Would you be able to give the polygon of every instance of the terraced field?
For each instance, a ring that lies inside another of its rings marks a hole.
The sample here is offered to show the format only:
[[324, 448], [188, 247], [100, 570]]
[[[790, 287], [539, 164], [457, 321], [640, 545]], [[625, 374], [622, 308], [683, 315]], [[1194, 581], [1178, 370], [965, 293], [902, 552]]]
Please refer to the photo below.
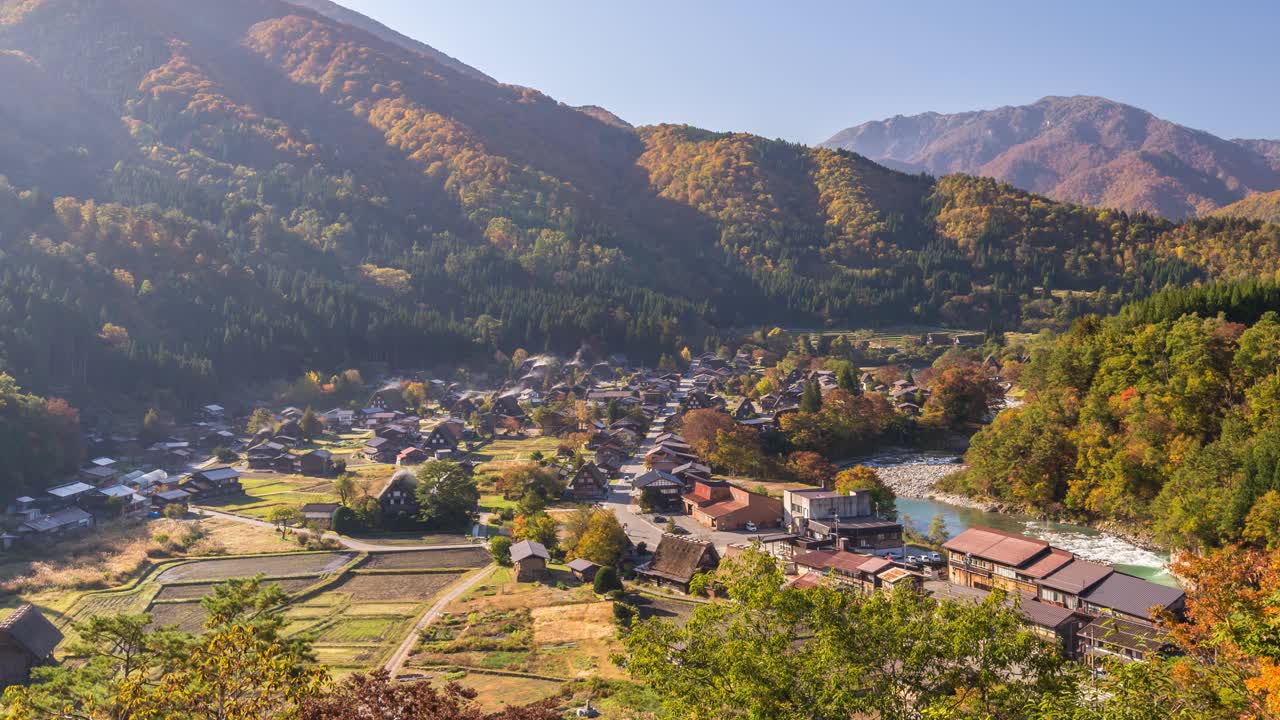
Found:
[[354, 553], [312, 553], [275, 556], [237, 558], [195, 561], [178, 565], [162, 573], [155, 581], [164, 584], [188, 581], [219, 581], [241, 577], [251, 577], [260, 574], [270, 577], [281, 577], [319, 575], [334, 572], [356, 557]]
[[[163, 567], [128, 591], [91, 593], [78, 600], [68, 615], [75, 620], [97, 615], [150, 612], [155, 626], [174, 626], [187, 632], [200, 632], [205, 616], [199, 602], [220, 580], [262, 574], [291, 594], [318, 588], [283, 610], [290, 621], [288, 634], [311, 638], [320, 661], [330, 665], [337, 676], [375, 669], [387, 660], [439, 592], [460, 578], [468, 568], [486, 565], [489, 557], [483, 549], [452, 550], [377, 554], [372, 558], [356, 552], [299, 553], [279, 556], [220, 557], [179, 562]], [[349, 569], [357, 559], [379, 569], [373, 573]]]
[[[156, 595], [154, 601], [194, 600], [198, 600], [211, 592], [216, 583], [200, 583], [173, 585], [164, 585]], [[316, 583], [317, 578], [309, 577], [307, 578], [295, 578], [276, 580], [270, 582], [279, 585], [287, 593], [296, 593]]]
[[333, 588], [331, 592], [347, 594], [352, 602], [372, 602], [412, 600], [423, 603], [462, 576], [458, 573], [403, 574], [357, 574], [353, 573]]
[[362, 565], [360, 569], [379, 570], [456, 568], [480, 568], [490, 563], [490, 555], [485, 548], [478, 546], [474, 548], [441, 550], [404, 551], [380, 553], [371, 553], [368, 559]]

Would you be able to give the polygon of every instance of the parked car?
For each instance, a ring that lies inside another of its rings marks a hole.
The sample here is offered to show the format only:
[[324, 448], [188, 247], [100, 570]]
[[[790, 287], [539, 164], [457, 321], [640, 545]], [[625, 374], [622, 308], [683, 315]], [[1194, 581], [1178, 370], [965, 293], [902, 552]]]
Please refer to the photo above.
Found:
[[654, 515], [653, 522], [658, 523], [662, 523], [667, 522], [667, 518], [663, 516], [659, 515]]
[[746, 531], [751, 532], [755, 532], [758, 530], [758, 526], [752, 521], [748, 521], [744, 526]]
[[940, 563], [943, 559], [940, 553], [936, 552], [930, 552], [928, 556], [929, 561], [936, 563]]

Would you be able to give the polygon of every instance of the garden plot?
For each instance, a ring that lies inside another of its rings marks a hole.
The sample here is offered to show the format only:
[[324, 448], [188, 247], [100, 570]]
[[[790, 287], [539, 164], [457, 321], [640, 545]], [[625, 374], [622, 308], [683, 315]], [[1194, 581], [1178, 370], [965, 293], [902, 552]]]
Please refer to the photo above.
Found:
[[336, 622], [321, 633], [317, 639], [318, 644], [346, 644], [367, 643], [380, 644], [398, 636], [395, 631], [406, 622], [404, 617], [346, 617]]
[[351, 553], [310, 553], [292, 555], [193, 561], [176, 566], [162, 573], [156, 581], [162, 584], [191, 581], [222, 581], [234, 578], [253, 577], [260, 574], [270, 577], [305, 576], [320, 575], [337, 571], [356, 556]]
[[155, 604], [147, 611], [152, 615], [152, 626], [176, 626], [180, 630], [186, 632], [198, 632], [202, 629], [205, 618], [204, 608], [197, 602], [180, 602]]
[[412, 601], [424, 602], [461, 577], [461, 573], [385, 574], [362, 574], [354, 573], [332, 588], [332, 592], [348, 594], [352, 602]]
[[[172, 585], [164, 585], [155, 596], [155, 601], [198, 600], [211, 593], [216, 583], [207, 583]], [[265, 581], [264, 585], [278, 585], [287, 593], [297, 593], [315, 584], [320, 579], [317, 577], [307, 577]]]
[[485, 548], [478, 546], [474, 548], [439, 550], [400, 551], [394, 552], [371, 553], [367, 561], [362, 565], [362, 569], [379, 570], [456, 568], [478, 568], [489, 564], [491, 557]]

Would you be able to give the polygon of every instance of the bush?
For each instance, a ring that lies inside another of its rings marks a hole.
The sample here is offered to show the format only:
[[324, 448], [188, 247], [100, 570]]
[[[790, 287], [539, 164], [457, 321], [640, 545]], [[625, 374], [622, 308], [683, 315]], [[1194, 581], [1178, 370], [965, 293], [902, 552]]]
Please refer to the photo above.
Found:
[[347, 534], [359, 529], [360, 523], [355, 511], [348, 507], [344, 506], [339, 506], [334, 511], [331, 517], [331, 528], [336, 532], [342, 534]]
[[642, 557], [647, 554], [648, 549], [647, 546], [647, 542], [641, 541], [635, 547], [637, 555]]
[[165, 506], [163, 510], [164, 517], [173, 520], [179, 519], [183, 517], [187, 514], [187, 506], [177, 503], [170, 503]]
[[499, 536], [490, 540], [489, 546], [489, 550], [494, 561], [501, 566], [510, 567], [512, 563], [510, 551], [512, 543], [511, 538], [504, 536]]
[[225, 464], [229, 464], [237, 462], [240, 459], [238, 454], [229, 448], [219, 446], [212, 452], [218, 461]]
[[621, 628], [625, 629], [630, 628], [636, 615], [636, 609], [630, 605], [622, 602], [613, 602], [613, 614], [616, 624]]
[[621, 591], [623, 587], [616, 570], [611, 567], [601, 567], [596, 574], [593, 583], [593, 588], [594, 592], [600, 595], [604, 595], [609, 592], [615, 590]]

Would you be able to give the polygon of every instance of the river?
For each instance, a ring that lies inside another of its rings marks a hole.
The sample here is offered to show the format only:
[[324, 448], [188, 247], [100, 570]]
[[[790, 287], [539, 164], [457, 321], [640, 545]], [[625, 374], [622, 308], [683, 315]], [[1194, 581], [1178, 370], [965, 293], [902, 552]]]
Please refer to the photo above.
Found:
[[[1084, 526], [1037, 519], [1026, 515], [989, 511], [946, 503], [927, 498], [906, 496], [900, 492], [896, 505], [901, 520], [923, 534], [936, 514], [942, 514], [948, 534], [953, 536], [972, 526], [985, 526], [1039, 538], [1086, 559], [1106, 563], [1125, 573], [1170, 586], [1178, 584], [1165, 568], [1170, 559], [1168, 555], [1141, 548], [1124, 539]], [[959, 463], [961, 458], [953, 454], [892, 451], [862, 459], [858, 463], [884, 469], [884, 474], [901, 473], [933, 475]]]

